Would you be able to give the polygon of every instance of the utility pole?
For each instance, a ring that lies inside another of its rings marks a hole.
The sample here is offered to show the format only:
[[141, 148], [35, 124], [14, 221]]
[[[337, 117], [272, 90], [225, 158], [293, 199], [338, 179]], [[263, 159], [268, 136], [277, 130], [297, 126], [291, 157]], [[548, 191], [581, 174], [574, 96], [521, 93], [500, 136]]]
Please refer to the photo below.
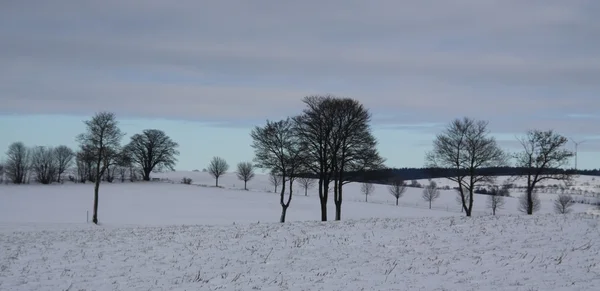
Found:
[[571, 139], [571, 140], [575, 145], [575, 170], [577, 170], [578, 148], [578, 147], [580, 144], [585, 142], [585, 140], [584, 140], [577, 142], [575, 140]]

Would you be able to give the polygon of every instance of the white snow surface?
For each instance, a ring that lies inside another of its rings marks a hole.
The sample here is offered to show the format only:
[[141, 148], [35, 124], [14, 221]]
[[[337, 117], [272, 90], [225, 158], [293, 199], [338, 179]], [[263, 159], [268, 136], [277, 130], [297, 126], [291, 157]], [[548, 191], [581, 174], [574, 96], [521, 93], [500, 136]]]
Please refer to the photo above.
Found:
[[[259, 175], [248, 184], [249, 191], [240, 190], [243, 184], [230, 173], [220, 179], [221, 188], [209, 187], [215, 183], [205, 172], [173, 172], [154, 175], [174, 182], [119, 183], [103, 184], [100, 189], [99, 226], [86, 223], [86, 212], [91, 210], [94, 185], [0, 185], [0, 290], [478, 290], [596, 290], [600, 284], [600, 233], [597, 213], [590, 205], [576, 204], [569, 215], [552, 215], [552, 199], [542, 199], [542, 210], [533, 216], [518, 214], [516, 197], [506, 198], [506, 206], [495, 216], [487, 209], [485, 195], [476, 195], [474, 217], [466, 218], [456, 203], [454, 191], [443, 191], [431, 210], [420, 197], [422, 189], [410, 188], [397, 205], [385, 187], [379, 184], [366, 203], [358, 182], [345, 186], [342, 221], [320, 222], [319, 204], [315, 188], [309, 190], [308, 198], [297, 184], [285, 224], [277, 223], [280, 214], [279, 197], [268, 183], [265, 175]], [[178, 184], [183, 176], [191, 177], [196, 185]], [[330, 200], [329, 217], [333, 218], [335, 208]]]

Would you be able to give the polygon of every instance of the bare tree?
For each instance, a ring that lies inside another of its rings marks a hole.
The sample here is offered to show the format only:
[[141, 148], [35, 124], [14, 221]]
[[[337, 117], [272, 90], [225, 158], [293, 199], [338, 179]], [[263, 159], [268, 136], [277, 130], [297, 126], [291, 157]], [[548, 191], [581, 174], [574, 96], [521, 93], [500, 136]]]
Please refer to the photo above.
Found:
[[523, 152], [519, 153], [515, 156], [516, 160], [516, 166], [526, 169], [525, 178], [527, 180], [526, 191], [526, 200], [527, 204], [526, 213], [530, 215], [534, 213], [533, 195], [539, 182], [546, 180], [553, 180], [568, 181], [572, 178], [570, 173], [560, 170], [560, 168], [568, 164], [569, 159], [575, 154], [563, 148], [568, 141], [568, 139], [550, 130], [546, 131], [535, 130], [531, 130], [523, 137], [518, 139], [523, 148]]
[[254, 166], [251, 162], [239, 162], [237, 166], [237, 175], [238, 179], [244, 182], [244, 190], [247, 190], [247, 182], [254, 178], [255, 177]]
[[434, 168], [449, 168], [454, 170], [453, 175], [446, 178], [457, 183], [462, 207], [468, 217], [472, 215], [474, 192], [477, 185], [487, 182], [489, 183], [493, 182], [494, 178], [481, 172], [481, 168], [496, 167], [501, 166], [506, 164], [506, 155], [499, 147], [494, 137], [490, 137], [487, 129], [488, 123], [485, 121], [476, 121], [465, 117], [462, 119], [455, 119], [442, 134], [438, 134], [433, 144], [433, 150], [427, 154], [428, 166]]
[[571, 206], [575, 203], [572, 196], [567, 194], [560, 194], [556, 200], [554, 202], [554, 209], [556, 213], [561, 214], [567, 214], [571, 212]]
[[176, 156], [180, 154], [177, 149], [179, 145], [175, 142], [161, 130], [155, 129], [146, 129], [140, 134], [136, 134], [131, 137], [131, 140], [126, 147], [128, 151], [133, 163], [138, 165], [142, 172], [144, 182], [145, 181], [149, 181], [151, 172], [156, 169], [160, 170], [165, 169], [174, 170], [174, 167], [177, 161]]
[[505, 204], [504, 196], [503, 190], [500, 190], [495, 187], [494, 187], [487, 197], [487, 205], [492, 211], [493, 215], [495, 215], [498, 209], [503, 209], [503, 208]]
[[302, 177], [298, 178], [298, 180], [299, 183], [304, 190], [305, 192], [305, 196], [307, 196], [308, 189], [312, 188], [316, 183], [316, 180], [312, 178]]
[[216, 182], [214, 186], [219, 187], [218, 181], [220, 177], [226, 173], [229, 168], [229, 166], [227, 162], [223, 158], [219, 157], [213, 157], [213, 158], [209, 164], [208, 168], [207, 168], [210, 175], [215, 178]]
[[536, 212], [540, 210], [541, 208], [541, 201], [537, 192], [537, 190], [534, 191], [534, 192], [530, 194], [526, 193], [522, 194], [519, 198], [518, 210], [523, 213], [527, 214], [531, 214]]
[[31, 160], [31, 169], [35, 175], [35, 179], [38, 183], [45, 184], [51, 184], [55, 179], [57, 174], [58, 168], [58, 160], [55, 155], [55, 150], [50, 147], [41, 146], [37, 146], [32, 149]]
[[272, 186], [274, 186], [274, 192], [277, 193], [277, 188], [281, 185], [282, 181], [282, 177], [278, 174], [272, 171], [269, 174], [269, 181]]
[[10, 145], [6, 154], [7, 157], [5, 167], [5, 171], [7, 179], [11, 180], [13, 184], [21, 184], [25, 183], [28, 173], [30, 162], [30, 152], [23, 142], [15, 142]]
[[377, 142], [371, 132], [370, 124], [371, 114], [359, 101], [349, 98], [342, 98], [329, 95], [325, 96], [311, 96], [304, 98], [304, 102], [307, 107], [300, 116], [295, 117], [296, 128], [302, 142], [307, 149], [304, 166], [311, 172], [317, 176], [319, 181], [319, 197], [321, 204], [321, 221], [327, 221], [327, 204], [330, 182], [334, 182], [333, 191], [336, 210], [335, 219], [340, 221], [343, 196], [343, 186], [353, 180], [349, 173], [355, 173], [378, 169], [382, 167], [384, 160], [380, 156], [376, 148]]
[[374, 184], [366, 182], [365, 183], [361, 183], [361, 191], [365, 196], [365, 202], [368, 202], [368, 196], [372, 194], [373, 193], [375, 189]]
[[62, 175], [67, 169], [71, 167], [75, 155], [74, 151], [70, 148], [64, 145], [60, 145], [54, 149], [54, 155], [57, 161], [57, 177], [56, 181], [60, 183]]
[[399, 197], [400, 199], [406, 191], [407, 187], [407, 186], [404, 180], [398, 177], [391, 179], [391, 183], [388, 187], [388, 190], [390, 194], [396, 198], [396, 206], [398, 206]]
[[[280, 193], [280, 203], [282, 210], [280, 222], [285, 222], [286, 213], [291, 201], [293, 193], [293, 182], [301, 168], [303, 150], [294, 129], [292, 119], [288, 118], [277, 122], [268, 121], [264, 127], [256, 127], [252, 130], [251, 135], [253, 142], [252, 146], [255, 150], [255, 156], [254, 160], [258, 168], [269, 169], [276, 174], [281, 176], [282, 186]], [[289, 191], [287, 200], [285, 199], [286, 183], [289, 180]]]
[[432, 206], [432, 202], [438, 198], [439, 198], [440, 194], [440, 192], [435, 181], [430, 181], [430, 183], [424, 188], [422, 193], [422, 197], [425, 201], [429, 203], [429, 208], [430, 210]]
[[76, 136], [82, 148], [85, 148], [89, 155], [93, 157], [94, 177], [95, 185], [94, 190], [93, 223], [98, 225], [98, 213], [99, 191], [101, 178], [106, 170], [110, 165], [111, 161], [117, 160], [114, 158], [120, 151], [120, 144], [121, 140], [124, 135], [118, 127], [118, 122], [114, 114], [109, 112], [99, 112], [92, 117], [92, 119], [84, 122], [86, 126], [86, 132]]

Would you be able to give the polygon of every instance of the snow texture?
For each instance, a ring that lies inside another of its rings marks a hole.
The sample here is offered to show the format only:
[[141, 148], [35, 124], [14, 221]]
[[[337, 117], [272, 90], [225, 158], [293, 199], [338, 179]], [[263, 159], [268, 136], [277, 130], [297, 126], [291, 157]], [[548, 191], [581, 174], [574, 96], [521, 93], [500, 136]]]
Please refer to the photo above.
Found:
[[[244, 186], [229, 173], [222, 178], [225, 189], [205, 186], [213, 184], [207, 173], [162, 173], [176, 183], [162, 182], [102, 184], [101, 188], [99, 226], [86, 223], [86, 213], [92, 206], [93, 185], [0, 185], [0, 290], [465, 290], [595, 290], [600, 284], [600, 232], [596, 212], [588, 205], [576, 204], [569, 215], [552, 214], [552, 200], [544, 199], [541, 213], [531, 216], [518, 214], [516, 197], [508, 197], [505, 208], [492, 217], [482, 194], [475, 197], [475, 217], [464, 217], [455, 201], [454, 191], [443, 191], [431, 211], [421, 197], [421, 189], [409, 188], [398, 206], [383, 184], [378, 186], [366, 204], [358, 183], [349, 184], [345, 192], [342, 222], [319, 222], [320, 213], [314, 188], [306, 198], [299, 187], [288, 212], [289, 223], [277, 224], [280, 212], [277, 197], [265, 176], [260, 175], [248, 184], [250, 191], [238, 190]], [[184, 174], [191, 177], [196, 185], [177, 184]], [[331, 202], [329, 215], [333, 216], [334, 207]]]

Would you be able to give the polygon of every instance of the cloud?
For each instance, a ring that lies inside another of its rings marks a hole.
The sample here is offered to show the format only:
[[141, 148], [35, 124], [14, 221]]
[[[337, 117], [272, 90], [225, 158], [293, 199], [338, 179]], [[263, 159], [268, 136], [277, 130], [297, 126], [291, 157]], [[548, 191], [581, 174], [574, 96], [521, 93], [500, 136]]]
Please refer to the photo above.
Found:
[[[473, 0], [444, 1], [440, 0], [407, 1], [387, 0], [372, 2], [343, 0], [286, 2], [270, 0], [176, 1], [108, 1], [90, 2], [64, 0], [30, 5], [16, 1], [5, 2], [0, 12], [0, 78], [2, 112], [78, 114], [107, 109], [128, 116], [179, 118], [238, 125], [268, 118], [278, 118], [298, 112], [302, 105], [300, 100], [304, 95], [332, 93], [359, 99], [373, 110], [377, 125], [428, 132], [439, 128], [415, 126], [421, 124], [444, 124], [453, 118], [467, 115], [486, 119], [500, 132], [520, 132], [532, 126], [555, 127], [573, 134], [591, 134], [596, 132], [581, 116], [598, 114], [600, 106], [600, 19], [600, 3], [592, 0], [559, 1]], [[579, 118], [567, 118], [568, 113]]]

